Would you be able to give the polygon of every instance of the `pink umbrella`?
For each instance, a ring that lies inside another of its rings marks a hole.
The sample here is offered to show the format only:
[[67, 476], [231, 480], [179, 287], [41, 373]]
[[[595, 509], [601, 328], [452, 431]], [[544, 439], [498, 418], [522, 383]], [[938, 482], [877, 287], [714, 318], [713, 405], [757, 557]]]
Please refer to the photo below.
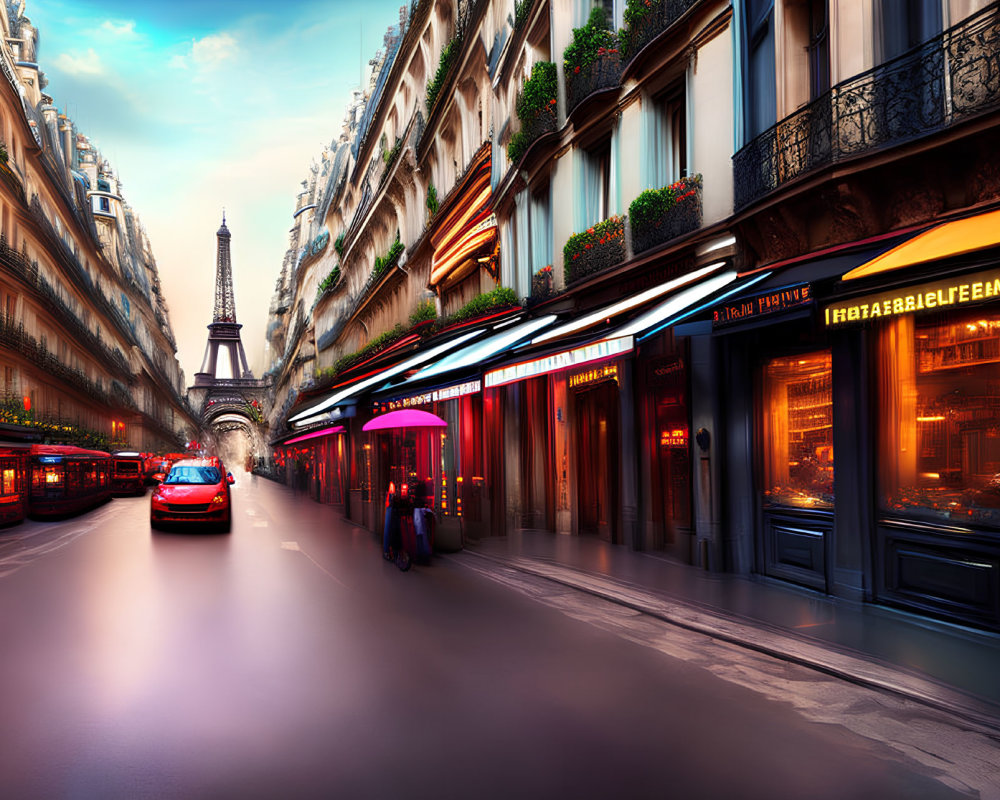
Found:
[[377, 416], [366, 423], [361, 430], [366, 431], [388, 430], [401, 428], [420, 427], [447, 427], [447, 422], [436, 415], [428, 412], [416, 409], [402, 409]]

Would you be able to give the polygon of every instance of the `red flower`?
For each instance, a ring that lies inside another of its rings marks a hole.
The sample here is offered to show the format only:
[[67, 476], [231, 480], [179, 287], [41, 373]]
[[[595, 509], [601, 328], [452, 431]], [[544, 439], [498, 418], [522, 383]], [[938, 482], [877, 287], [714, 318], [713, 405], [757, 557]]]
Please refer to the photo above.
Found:
[[589, 242], [585, 245], [585, 249], [589, 250], [590, 248], [591, 250], [592, 246]]
[[574, 69], [574, 74], [578, 74], [580, 71], [580, 66], [576, 66]]

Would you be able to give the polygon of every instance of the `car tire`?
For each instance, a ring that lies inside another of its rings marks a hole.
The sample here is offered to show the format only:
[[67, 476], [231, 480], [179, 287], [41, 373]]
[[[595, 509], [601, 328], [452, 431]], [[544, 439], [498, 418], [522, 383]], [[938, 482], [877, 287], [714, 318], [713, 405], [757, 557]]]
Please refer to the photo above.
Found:
[[219, 532], [227, 534], [231, 532], [231, 517], [219, 524]]
[[157, 531], [159, 530], [159, 526], [157, 522], [152, 518], [150, 518], [150, 527], [152, 531]]

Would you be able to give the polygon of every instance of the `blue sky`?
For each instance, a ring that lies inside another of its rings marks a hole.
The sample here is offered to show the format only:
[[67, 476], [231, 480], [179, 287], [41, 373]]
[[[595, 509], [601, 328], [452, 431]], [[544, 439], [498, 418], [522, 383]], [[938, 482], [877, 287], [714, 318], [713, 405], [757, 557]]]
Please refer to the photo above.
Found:
[[178, 343], [178, 354], [189, 386], [200, 367], [212, 315], [216, 234], [224, 207], [231, 234], [237, 314], [247, 355], [257, 376], [263, 371], [266, 313], [288, 241], [296, 196], [313, 160], [318, 160], [324, 146], [339, 133], [349, 96], [360, 84], [361, 68], [381, 48], [386, 27], [398, 22], [400, 0], [329, 1], [301, 0], [256, 0], [140, 2], [120, 0], [27, 0], [26, 14], [40, 31], [38, 62], [49, 81], [46, 90], [118, 171], [126, 200], [138, 213], [150, 237]]

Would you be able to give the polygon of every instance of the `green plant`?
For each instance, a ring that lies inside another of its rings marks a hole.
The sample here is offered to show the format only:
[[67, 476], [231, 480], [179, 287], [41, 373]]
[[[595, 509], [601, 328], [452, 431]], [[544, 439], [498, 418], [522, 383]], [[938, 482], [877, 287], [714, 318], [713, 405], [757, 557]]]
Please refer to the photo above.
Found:
[[533, 125], [542, 113], [551, 113], [553, 125], [557, 101], [558, 85], [557, 67], [554, 63], [542, 61], [534, 64], [530, 75], [525, 81], [516, 101], [516, 112], [522, 128], [513, 135], [507, 147], [508, 158], [513, 163], [517, 163], [528, 147], [540, 135]]
[[398, 231], [396, 238], [385, 255], [376, 257], [373, 270], [373, 275], [378, 276], [387, 270], [390, 266], [396, 262], [405, 249], [405, 246], [400, 241]]
[[402, 148], [403, 140], [397, 137], [392, 148], [383, 150], [383, 159], [386, 164], [391, 164], [394, 160]]
[[432, 110], [436, 99], [452, 66], [458, 55], [461, 45], [461, 37], [457, 34], [442, 49], [437, 70], [433, 78], [428, 82], [426, 90], [426, 107], [429, 114]]
[[7, 149], [5, 144], [0, 143], [0, 163], [7, 163], [9, 158]]
[[341, 271], [339, 265], [336, 265], [326, 277], [319, 284], [317, 292], [317, 299], [323, 295], [326, 291], [336, 285], [340, 277]]
[[672, 208], [688, 199], [696, 196], [702, 182], [701, 174], [690, 177], [683, 178], [668, 186], [653, 190], [646, 190], [633, 200], [629, 207], [629, 216], [634, 230], [659, 222]]
[[624, 239], [625, 218], [617, 215], [597, 223], [586, 230], [572, 235], [564, 246], [564, 276], [566, 284], [621, 262], [625, 256]]
[[567, 75], [580, 73], [582, 69], [589, 67], [605, 54], [617, 52], [617, 40], [614, 32], [609, 29], [605, 10], [600, 6], [596, 6], [592, 11], [587, 23], [582, 27], [573, 30], [573, 40], [564, 51], [564, 68]]
[[640, 21], [651, 14], [654, 7], [658, 7], [662, 2], [662, 0], [626, 0], [623, 16], [623, 24], [626, 29], [631, 29]]
[[533, 0], [518, 0], [515, 4], [515, 15], [514, 28], [516, 29], [522, 26], [527, 20], [530, 11], [534, 3]]
[[335, 240], [334, 247], [338, 255], [343, 255], [345, 236], [345, 232], [342, 231]]
[[436, 189], [432, 182], [428, 186], [427, 192], [426, 205], [431, 215], [435, 214], [439, 208], [439, 204]]
[[478, 295], [457, 311], [447, 317], [446, 324], [454, 324], [476, 318], [501, 309], [519, 305], [519, 300], [514, 290], [507, 287], [498, 286], [492, 291]]
[[429, 320], [434, 320], [438, 317], [434, 301], [428, 300], [419, 303], [409, 317], [410, 326], [414, 326]]

